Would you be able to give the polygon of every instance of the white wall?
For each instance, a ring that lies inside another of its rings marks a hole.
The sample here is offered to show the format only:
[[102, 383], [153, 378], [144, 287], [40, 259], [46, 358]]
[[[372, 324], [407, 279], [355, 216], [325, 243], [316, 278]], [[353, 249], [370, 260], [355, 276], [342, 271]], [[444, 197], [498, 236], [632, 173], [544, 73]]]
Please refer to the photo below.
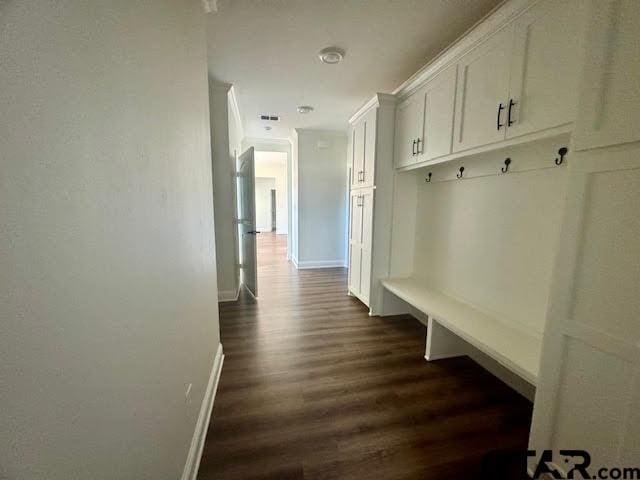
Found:
[[[561, 226], [563, 201], [566, 193], [567, 169], [551, 162], [559, 148], [568, 144], [568, 138], [555, 138], [526, 145], [508, 148], [503, 151], [475, 155], [470, 158], [420, 170], [416, 227], [414, 275], [428, 281], [434, 288], [489, 312], [538, 336], [542, 336], [550, 291], [551, 274]], [[513, 160], [509, 174], [500, 174], [501, 160], [508, 157]], [[467, 178], [459, 182], [455, 177], [460, 165], [465, 165]], [[432, 183], [425, 183], [423, 179], [428, 171], [433, 172]]]
[[276, 188], [276, 179], [272, 177], [262, 177], [255, 176], [255, 192], [256, 214], [256, 230], [260, 232], [272, 232], [272, 215], [271, 194], [271, 190]]
[[[215, 354], [219, 345], [208, 110], [204, 15], [199, 1], [108, 2], [20, 0], [0, 3], [0, 219], [0, 479], [180, 479]], [[184, 401], [187, 384], [193, 383], [190, 402]]]
[[215, 209], [216, 249], [218, 264], [218, 296], [220, 300], [233, 300], [237, 295], [239, 284], [239, 271], [237, 267], [239, 255], [238, 249], [237, 228], [235, 223], [236, 211], [236, 159], [241, 153], [242, 130], [235, 104], [235, 97], [231, 85], [218, 83], [209, 79], [209, 91], [213, 180], [213, 192]]
[[346, 262], [345, 242], [346, 228], [345, 216], [347, 212], [346, 196], [347, 184], [346, 179], [347, 171], [345, 167], [347, 160], [347, 134], [314, 130], [297, 129], [297, 160], [294, 156], [294, 163], [297, 167], [297, 190], [298, 254], [297, 259], [299, 267], [334, 266], [344, 266]]
[[[255, 151], [255, 173], [256, 177], [265, 177], [275, 179], [276, 199], [276, 234], [288, 234], [288, 203], [287, 154], [283, 152], [275, 152]], [[269, 232], [271, 225], [269, 222]]]

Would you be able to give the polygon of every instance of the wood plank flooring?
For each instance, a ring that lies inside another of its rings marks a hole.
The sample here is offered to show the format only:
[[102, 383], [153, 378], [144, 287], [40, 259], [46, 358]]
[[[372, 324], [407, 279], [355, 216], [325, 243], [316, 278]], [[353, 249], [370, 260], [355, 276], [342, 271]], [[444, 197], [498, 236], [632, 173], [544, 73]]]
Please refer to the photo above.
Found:
[[346, 269], [297, 270], [286, 261], [286, 236], [259, 234], [259, 301], [245, 294], [237, 301], [220, 305], [221, 337], [226, 356], [199, 472], [199, 480], [256, 479], [477, 479], [483, 454], [494, 448], [526, 448], [531, 415], [530, 403], [466, 357], [428, 363], [424, 359], [425, 327], [412, 317], [369, 317], [367, 308], [358, 301], [346, 295]]

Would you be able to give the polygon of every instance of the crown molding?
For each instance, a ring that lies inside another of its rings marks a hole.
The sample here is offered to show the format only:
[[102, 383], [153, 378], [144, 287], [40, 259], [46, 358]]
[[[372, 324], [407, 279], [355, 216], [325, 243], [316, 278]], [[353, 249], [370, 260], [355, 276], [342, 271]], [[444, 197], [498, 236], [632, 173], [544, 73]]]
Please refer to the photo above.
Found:
[[396, 97], [392, 94], [378, 93], [375, 95], [354, 113], [354, 115], [349, 119], [349, 123], [352, 124], [356, 123], [359, 119], [371, 109], [381, 106], [391, 105], [392, 107], [396, 102]]
[[495, 8], [465, 32], [444, 50], [405, 81], [392, 92], [399, 100], [408, 96], [420, 87], [429, 78], [435, 75], [485, 40], [498, 32], [531, 7], [539, 0], [507, 0]]

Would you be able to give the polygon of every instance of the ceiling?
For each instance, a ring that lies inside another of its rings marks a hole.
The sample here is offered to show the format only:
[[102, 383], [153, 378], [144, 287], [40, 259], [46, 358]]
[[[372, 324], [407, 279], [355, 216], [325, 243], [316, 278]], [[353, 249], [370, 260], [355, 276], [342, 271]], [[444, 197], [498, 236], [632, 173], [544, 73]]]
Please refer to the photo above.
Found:
[[[310, 128], [332, 130], [346, 130], [349, 117], [377, 92], [390, 92], [451, 43], [496, 6], [502, 0], [218, 0], [218, 12], [208, 15], [209, 73], [214, 80], [234, 85], [246, 136], [261, 138], [289, 138], [293, 128]], [[327, 65], [320, 62], [316, 54], [326, 46], [338, 46], [347, 52], [339, 65]], [[259, 119], [259, 114], [275, 114], [280, 116], [280, 122], [266, 122]], [[297, 105], [312, 105], [315, 111], [305, 115], [296, 112]], [[264, 129], [266, 124], [273, 126], [271, 132]]]

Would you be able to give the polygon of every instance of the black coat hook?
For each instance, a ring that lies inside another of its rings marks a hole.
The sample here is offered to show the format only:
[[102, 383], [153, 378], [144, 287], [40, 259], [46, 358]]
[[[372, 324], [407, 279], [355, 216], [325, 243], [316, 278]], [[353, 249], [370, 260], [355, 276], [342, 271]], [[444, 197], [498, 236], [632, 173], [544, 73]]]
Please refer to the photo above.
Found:
[[506, 165], [500, 169], [503, 173], [507, 173], [509, 169], [510, 163], [511, 165], [511, 160], [510, 158], [506, 158], [504, 161], [504, 165]]
[[560, 157], [555, 159], [555, 163], [556, 165], [560, 165], [562, 164], [564, 160], [564, 156], [567, 154], [568, 150], [566, 147], [563, 147], [558, 150], [558, 153]]
[[429, 172], [427, 178], [425, 178], [425, 182], [430, 183], [431, 181], [432, 176], [432, 172]]
[[462, 165], [459, 170], [459, 173], [455, 176], [459, 179], [461, 179], [463, 176], [464, 168]]

